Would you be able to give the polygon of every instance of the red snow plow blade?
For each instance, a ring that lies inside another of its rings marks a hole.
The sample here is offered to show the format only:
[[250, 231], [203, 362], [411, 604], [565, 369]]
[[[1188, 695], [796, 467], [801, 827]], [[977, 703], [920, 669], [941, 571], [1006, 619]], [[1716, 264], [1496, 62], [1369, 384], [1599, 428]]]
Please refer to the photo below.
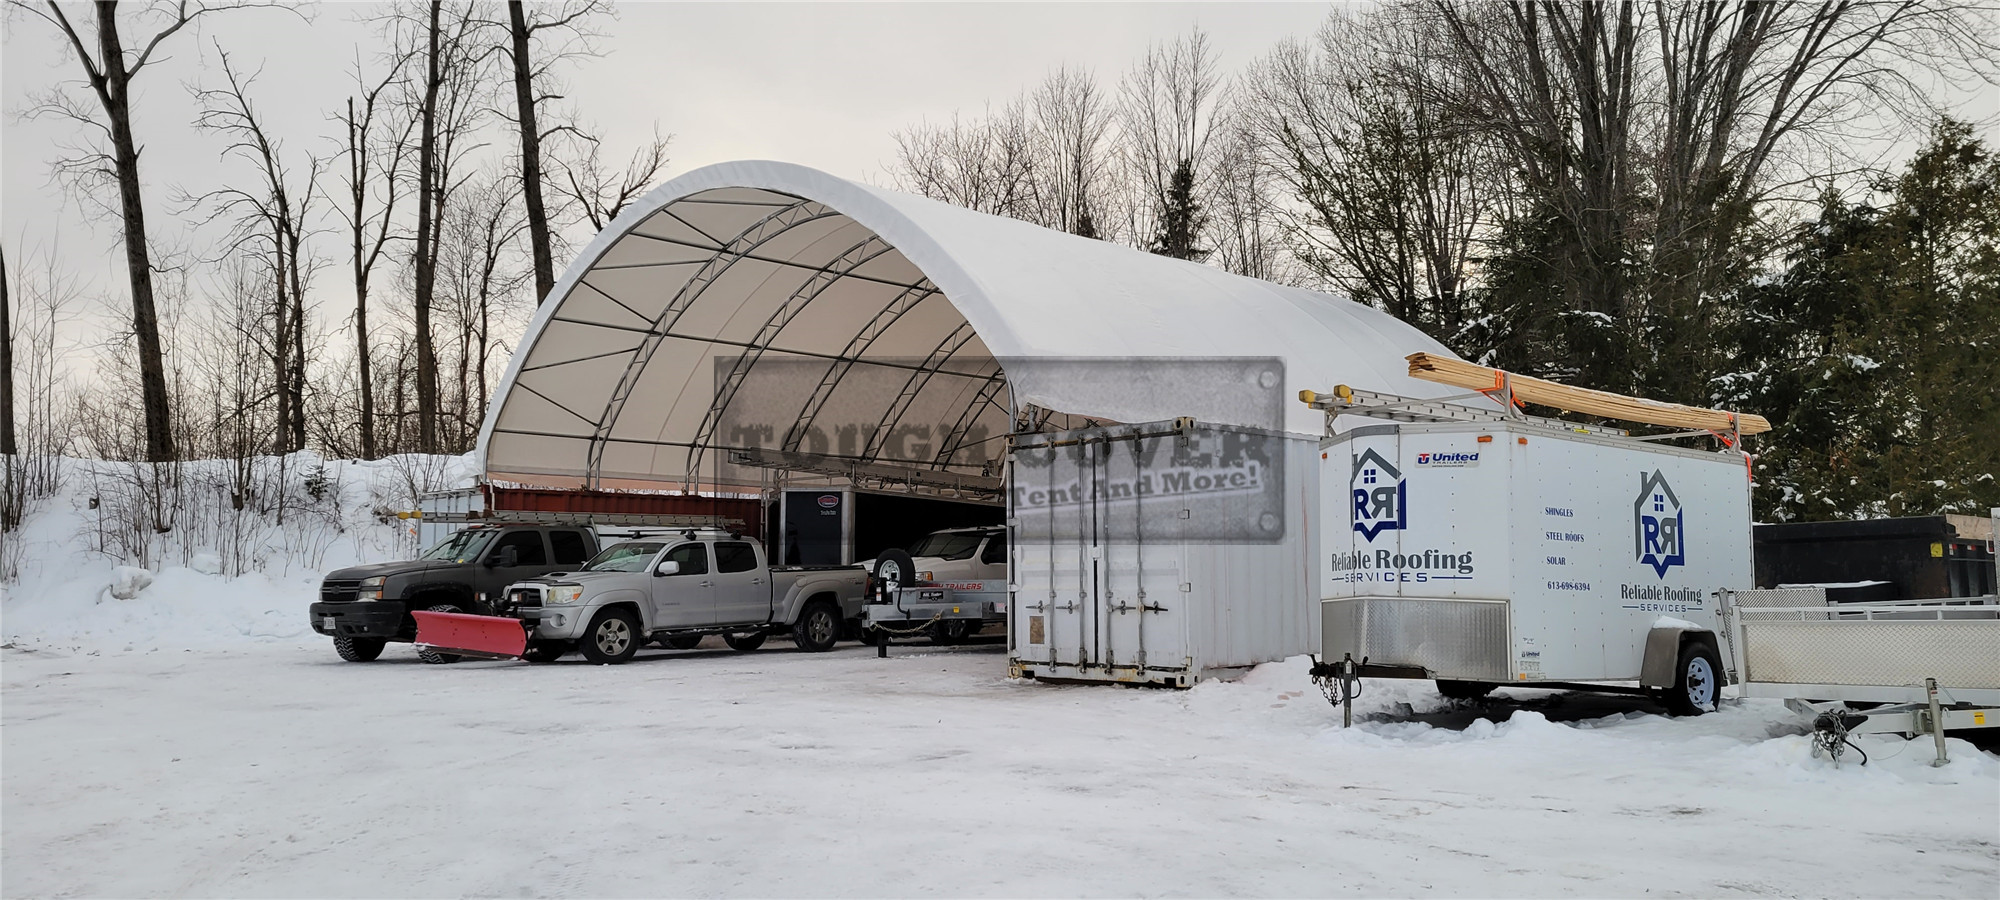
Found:
[[426, 611], [411, 611], [418, 624], [416, 643], [457, 655], [490, 658], [512, 658], [521, 656], [526, 647], [527, 633], [523, 621], [515, 618]]

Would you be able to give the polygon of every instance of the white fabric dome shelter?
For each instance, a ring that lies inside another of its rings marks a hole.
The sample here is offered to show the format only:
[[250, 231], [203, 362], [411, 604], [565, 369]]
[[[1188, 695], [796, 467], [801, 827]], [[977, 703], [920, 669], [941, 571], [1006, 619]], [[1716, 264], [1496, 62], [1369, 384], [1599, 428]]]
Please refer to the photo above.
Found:
[[[1406, 354], [1449, 352], [1421, 332], [1377, 310], [1329, 295], [1269, 283], [859, 183], [792, 164], [748, 160], [703, 167], [667, 182], [633, 204], [581, 252], [526, 329], [482, 429], [477, 453], [492, 480], [566, 487], [705, 490], [757, 484], [726, 464], [730, 447], [812, 453], [852, 462], [988, 475], [1016, 411], [1027, 406], [1105, 421], [1139, 422], [1182, 416], [1318, 435], [1322, 415], [1291, 399], [1302, 388], [1324, 390], [1339, 383], [1421, 397], [1443, 396], [1449, 389], [1407, 377]], [[1262, 376], [1286, 400], [1267, 422], [1235, 402], [1197, 397], [1164, 376], [1193, 357], [1268, 358], [1282, 363], [1282, 377]], [[1132, 359], [1139, 375], [1106, 385], [1060, 363], [1077, 359]]]

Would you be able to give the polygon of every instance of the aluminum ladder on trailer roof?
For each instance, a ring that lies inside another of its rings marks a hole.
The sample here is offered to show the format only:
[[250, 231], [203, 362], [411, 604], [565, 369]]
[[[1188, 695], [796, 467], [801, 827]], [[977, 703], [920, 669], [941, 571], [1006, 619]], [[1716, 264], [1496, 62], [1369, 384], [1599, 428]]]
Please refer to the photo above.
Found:
[[1327, 434], [1333, 434], [1333, 420], [1342, 415], [1355, 415], [1407, 423], [1485, 423], [1524, 425], [1566, 432], [1642, 440], [1707, 433], [1695, 432], [1633, 438], [1628, 431], [1540, 417], [1477, 408], [1450, 401], [1489, 397], [1485, 392], [1477, 391], [1431, 399], [1414, 398], [1339, 385], [1332, 392], [1323, 394], [1302, 390], [1299, 398], [1312, 408], [1324, 411], [1327, 417]]

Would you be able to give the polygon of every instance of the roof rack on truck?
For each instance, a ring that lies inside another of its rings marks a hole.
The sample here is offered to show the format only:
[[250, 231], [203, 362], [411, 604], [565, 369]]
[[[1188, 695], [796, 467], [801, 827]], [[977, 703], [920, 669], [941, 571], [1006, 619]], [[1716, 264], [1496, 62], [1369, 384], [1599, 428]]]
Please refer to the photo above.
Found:
[[604, 526], [631, 528], [728, 528], [757, 538], [763, 538], [763, 505], [758, 495], [700, 494], [548, 488], [486, 482], [467, 487], [419, 494], [417, 509], [398, 512], [395, 516], [410, 522], [410, 536], [418, 548], [431, 547], [451, 533], [468, 526], [492, 524]]

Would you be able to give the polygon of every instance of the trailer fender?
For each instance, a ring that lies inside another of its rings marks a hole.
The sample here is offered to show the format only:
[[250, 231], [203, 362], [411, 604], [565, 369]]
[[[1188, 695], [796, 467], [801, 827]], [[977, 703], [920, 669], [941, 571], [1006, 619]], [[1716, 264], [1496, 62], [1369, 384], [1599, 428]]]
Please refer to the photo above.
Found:
[[1682, 648], [1688, 641], [1700, 641], [1719, 651], [1720, 644], [1714, 632], [1708, 629], [1676, 627], [1653, 627], [1648, 633], [1639, 681], [1642, 687], [1671, 688], [1676, 684], [1676, 671]]

